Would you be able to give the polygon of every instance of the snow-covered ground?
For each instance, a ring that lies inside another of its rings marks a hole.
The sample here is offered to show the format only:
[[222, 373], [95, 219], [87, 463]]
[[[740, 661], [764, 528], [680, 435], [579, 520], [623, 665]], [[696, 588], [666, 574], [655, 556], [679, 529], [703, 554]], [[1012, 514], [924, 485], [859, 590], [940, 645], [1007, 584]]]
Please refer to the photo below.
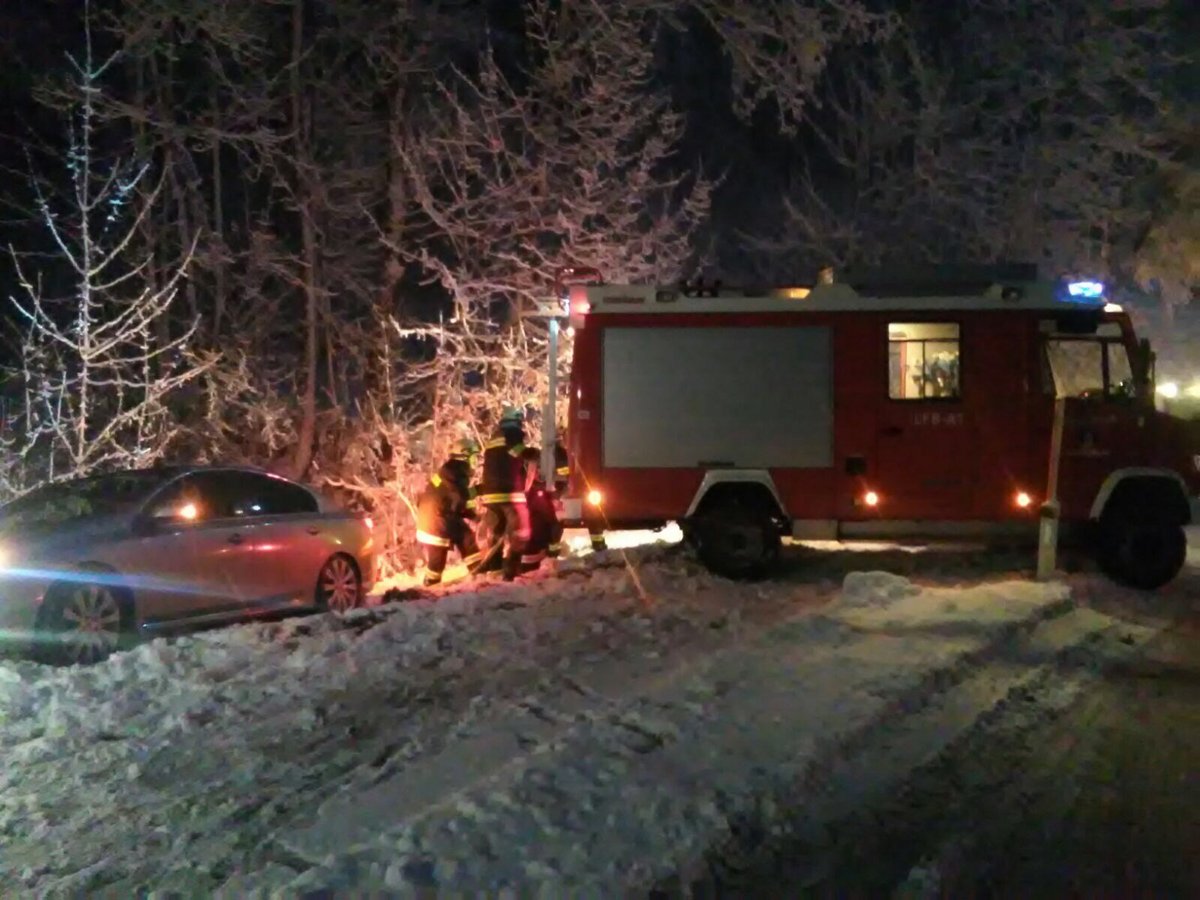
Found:
[[[902, 752], [880, 756], [894, 765], [913, 765], [1005, 695], [1036, 679], [1063, 653], [1083, 645], [1129, 653], [1159, 627], [1152, 615], [1135, 622], [1114, 611], [1115, 591], [1090, 574], [1044, 585], [1012, 578], [1005, 562], [974, 557], [924, 570], [916, 555], [890, 551], [800, 556], [779, 581], [735, 585], [706, 574], [677, 547], [666, 545], [562, 563], [557, 576], [331, 616], [255, 624], [147, 644], [88, 670], [55, 670], [20, 661], [0, 662], [0, 881], [7, 893], [128, 895], [140, 889], [242, 895], [326, 889], [410, 894], [434, 886], [451, 892], [546, 887], [573, 895], [641, 888], [694, 867], [741, 822], [772, 828], [799, 780], [865, 742], [884, 747], [913, 716], [943, 703], [948, 711]], [[1167, 599], [1177, 602], [1197, 587], [1191, 572]]]

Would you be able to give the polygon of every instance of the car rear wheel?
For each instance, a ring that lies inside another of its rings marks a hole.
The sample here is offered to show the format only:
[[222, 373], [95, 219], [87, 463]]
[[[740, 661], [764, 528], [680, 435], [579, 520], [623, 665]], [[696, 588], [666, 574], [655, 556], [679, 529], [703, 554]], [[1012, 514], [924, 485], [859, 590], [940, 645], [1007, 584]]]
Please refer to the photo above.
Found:
[[316, 592], [317, 604], [319, 608], [335, 612], [343, 612], [359, 607], [363, 601], [362, 580], [357, 566], [348, 556], [336, 555], [326, 561], [319, 575]]
[[132, 605], [125, 593], [112, 586], [93, 583], [72, 583], [53, 586], [48, 592], [39, 615], [33, 653], [38, 661], [58, 665], [88, 665], [100, 662], [118, 650], [126, 648], [132, 641], [134, 619]]

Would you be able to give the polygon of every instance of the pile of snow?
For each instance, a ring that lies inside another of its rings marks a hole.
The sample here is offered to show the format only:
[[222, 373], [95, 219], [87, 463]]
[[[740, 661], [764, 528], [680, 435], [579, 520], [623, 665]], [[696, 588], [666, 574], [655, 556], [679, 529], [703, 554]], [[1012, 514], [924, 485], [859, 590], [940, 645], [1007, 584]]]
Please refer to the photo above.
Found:
[[[25, 662], [0, 662], [0, 884], [53, 896], [157, 890], [246, 896], [256, 891], [403, 891], [434, 887], [456, 893], [540, 886], [567, 893], [611, 892], [614, 885], [640, 886], [692, 865], [745, 817], [763, 819], [813, 761], [836, 751], [848, 737], [908, 708], [942, 676], [971, 666], [1012, 629], [1065, 616], [1072, 606], [1063, 585], [1004, 582], [961, 588], [923, 588], [887, 573], [850, 573], [842, 586], [789, 581], [738, 585], [714, 578], [671, 546], [629, 553], [611, 552], [561, 565], [560, 577], [453, 593], [442, 598], [156, 641], [88, 670], [51, 670]], [[1054, 640], [1065, 645], [1080, 636], [1072, 625]]]

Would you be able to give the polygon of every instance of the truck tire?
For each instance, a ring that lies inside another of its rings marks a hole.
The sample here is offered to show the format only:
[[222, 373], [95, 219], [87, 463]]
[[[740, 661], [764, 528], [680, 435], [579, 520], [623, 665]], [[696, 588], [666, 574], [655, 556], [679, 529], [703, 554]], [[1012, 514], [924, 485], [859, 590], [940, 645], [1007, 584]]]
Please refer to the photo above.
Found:
[[1156, 590], [1173, 580], [1184, 566], [1187, 552], [1186, 535], [1182, 526], [1165, 519], [1147, 518], [1118, 513], [1113, 515], [1105, 515], [1100, 522], [1097, 546], [1099, 566], [1106, 575], [1118, 583], [1142, 590]]
[[758, 579], [768, 573], [778, 559], [781, 543], [779, 529], [769, 512], [731, 498], [710, 509], [691, 523], [688, 530], [701, 561], [709, 570], [721, 576], [737, 580]]

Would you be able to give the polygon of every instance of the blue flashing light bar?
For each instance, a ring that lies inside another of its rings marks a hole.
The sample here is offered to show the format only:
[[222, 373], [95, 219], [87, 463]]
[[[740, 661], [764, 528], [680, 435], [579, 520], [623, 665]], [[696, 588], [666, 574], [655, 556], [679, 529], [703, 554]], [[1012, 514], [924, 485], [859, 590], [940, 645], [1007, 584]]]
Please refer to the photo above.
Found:
[[1104, 292], [1104, 287], [1103, 283], [1096, 281], [1079, 281], [1069, 283], [1067, 287], [1069, 295], [1073, 298], [1084, 299], [1097, 299], [1103, 296]]

